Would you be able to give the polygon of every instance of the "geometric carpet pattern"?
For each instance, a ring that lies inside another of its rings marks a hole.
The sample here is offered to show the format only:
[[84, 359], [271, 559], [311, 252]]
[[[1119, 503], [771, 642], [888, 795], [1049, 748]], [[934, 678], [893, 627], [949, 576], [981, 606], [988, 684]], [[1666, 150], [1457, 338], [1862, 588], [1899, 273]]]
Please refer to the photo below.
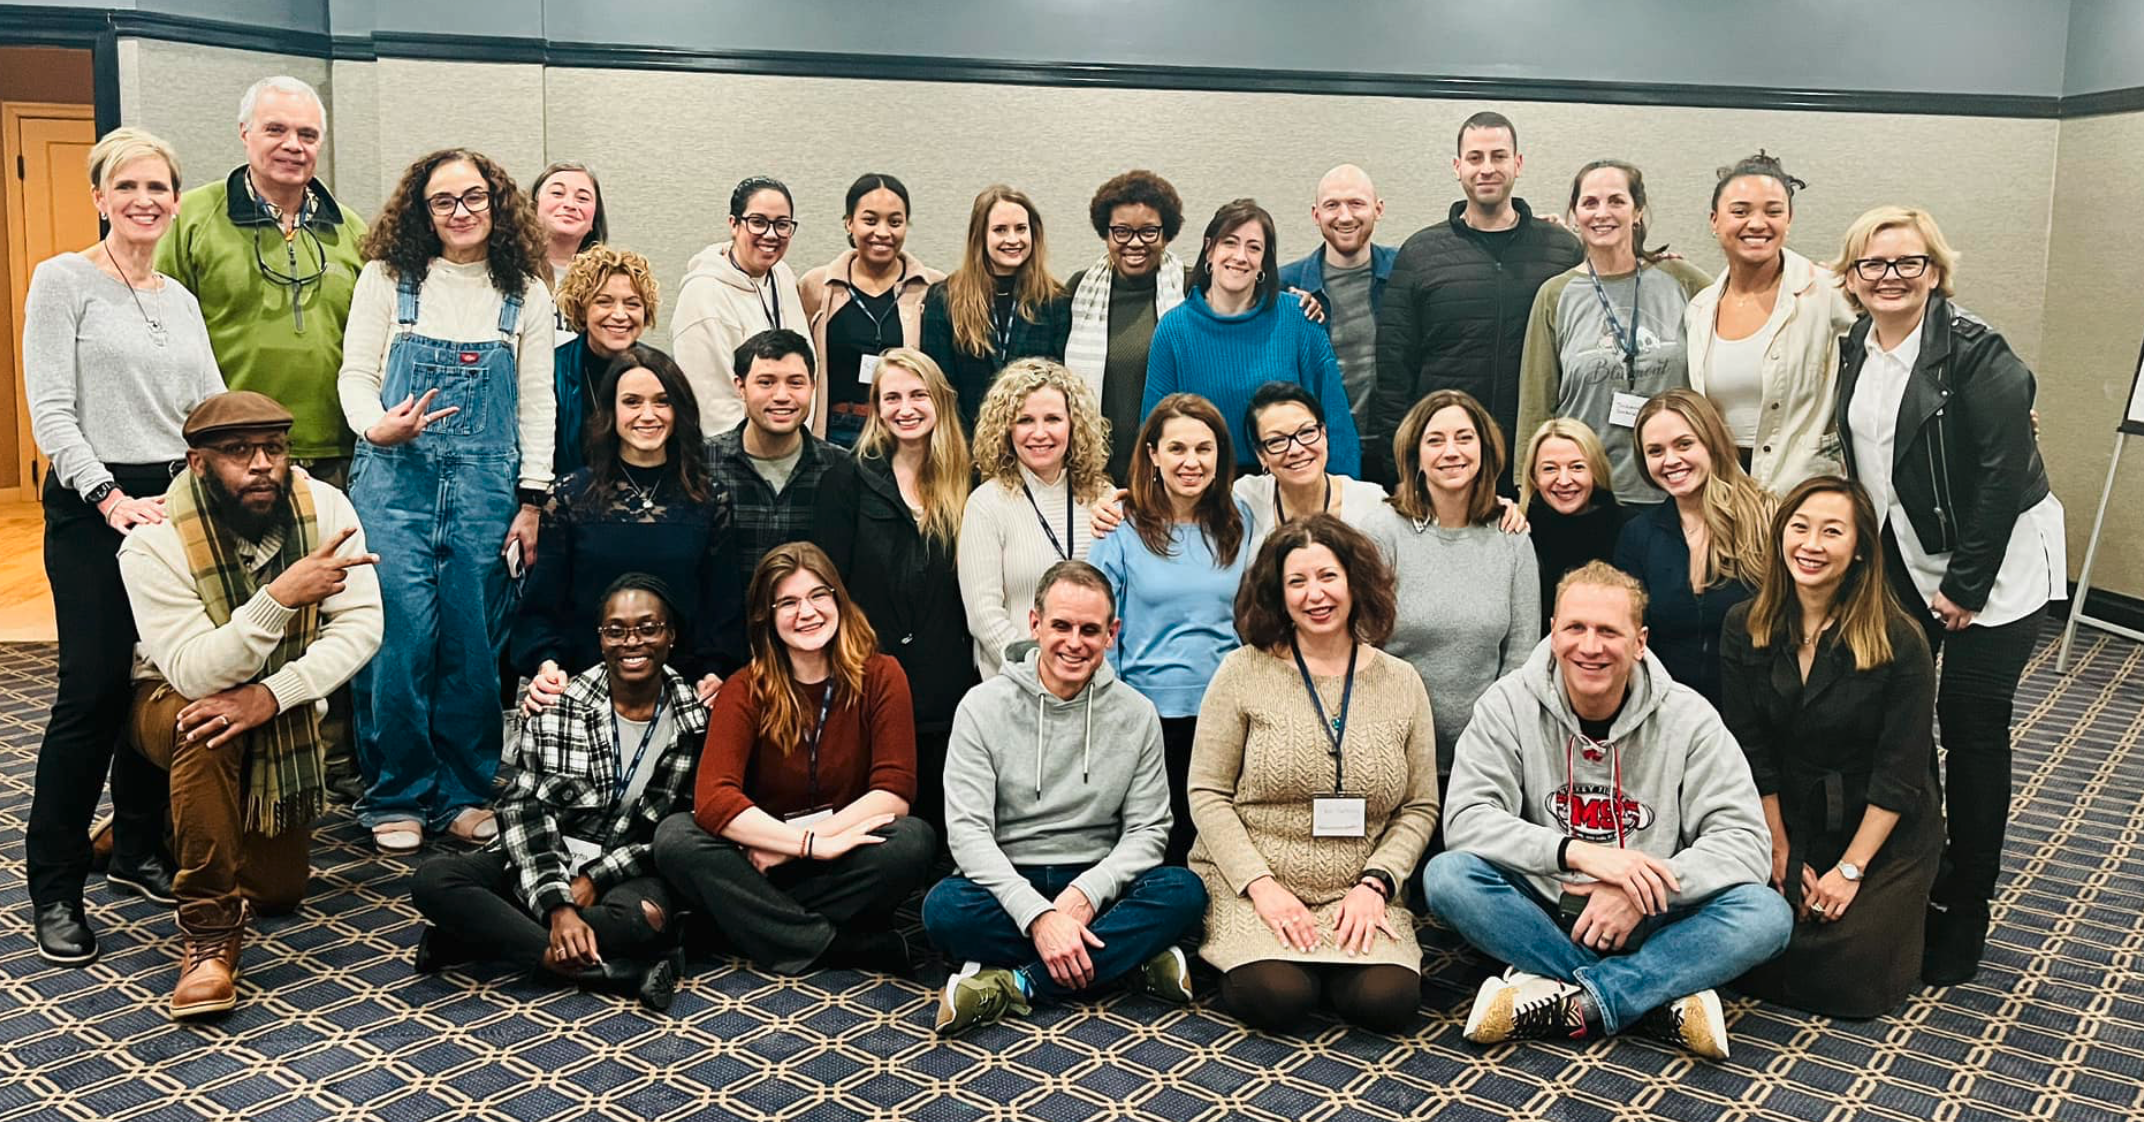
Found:
[[2035, 655], [2019, 698], [2015, 805], [1987, 960], [1974, 983], [1916, 995], [1890, 1017], [1843, 1023], [1728, 996], [1733, 1060], [1717, 1064], [1638, 1040], [1475, 1048], [1459, 1036], [1467, 999], [1488, 967], [1444, 932], [1425, 927], [1425, 1005], [1414, 1031], [1394, 1038], [1315, 1019], [1289, 1038], [1249, 1031], [1206, 999], [1183, 1009], [1128, 995], [1053, 1008], [944, 1042], [931, 1033], [931, 1008], [945, 965], [927, 957], [913, 981], [841, 971], [781, 980], [726, 960], [694, 963], [668, 1016], [494, 969], [415, 977], [408, 966], [418, 920], [407, 899], [408, 863], [379, 857], [346, 812], [332, 813], [316, 835], [311, 892], [297, 915], [267, 919], [246, 946], [240, 1009], [219, 1023], [176, 1026], [163, 1013], [176, 959], [173, 914], [91, 882], [88, 900], [104, 953], [89, 969], [52, 968], [34, 955], [21, 879], [22, 842], [34, 757], [54, 680], [49, 646], [0, 646], [0, 1122], [16, 1119], [780, 1119], [784, 1120], [1257, 1119], [1275, 1122], [1522, 1118], [1573, 1120], [1673, 1119], [2128, 1120], [2144, 1114], [2144, 647], [2086, 632], [2069, 676], [2056, 676], [2049, 642]]

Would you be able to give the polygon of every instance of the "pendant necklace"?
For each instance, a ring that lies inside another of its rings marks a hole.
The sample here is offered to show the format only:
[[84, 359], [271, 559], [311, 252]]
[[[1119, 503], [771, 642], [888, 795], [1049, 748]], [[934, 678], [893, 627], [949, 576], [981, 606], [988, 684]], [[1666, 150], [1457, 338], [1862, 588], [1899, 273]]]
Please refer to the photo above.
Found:
[[[149, 314], [140, 298], [139, 291], [116, 260], [107, 243], [100, 243], [108, 259], [124, 284], [128, 287], [131, 295], [154, 343], [161, 347], [167, 345], [167, 332], [162, 320]], [[152, 290], [152, 297], [157, 297], [161, 311], [160, 290]]]

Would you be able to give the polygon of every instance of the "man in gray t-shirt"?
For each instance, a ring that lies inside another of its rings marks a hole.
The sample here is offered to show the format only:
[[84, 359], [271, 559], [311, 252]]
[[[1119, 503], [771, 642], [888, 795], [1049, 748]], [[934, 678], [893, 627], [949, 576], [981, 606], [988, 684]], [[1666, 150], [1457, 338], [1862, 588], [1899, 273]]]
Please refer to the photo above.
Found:
[[[1350, 408], [1360, 432], [1365, 423], [1370, 396], [1376, 381], [1376, 315], [1397, 249], [1373, 244], [1372, 235], [1385, 207], [1366, 172], [1346, 163], [1328, 172], [1319, 182], [1312, 214], [1325, 244], [1305, 257], [1282, 267], [1281, 285], [1314, 294], [1325, 310], [1325, 323], [1341, 368]], [[1326, 403], [1329, 411], [1339, 403]]]

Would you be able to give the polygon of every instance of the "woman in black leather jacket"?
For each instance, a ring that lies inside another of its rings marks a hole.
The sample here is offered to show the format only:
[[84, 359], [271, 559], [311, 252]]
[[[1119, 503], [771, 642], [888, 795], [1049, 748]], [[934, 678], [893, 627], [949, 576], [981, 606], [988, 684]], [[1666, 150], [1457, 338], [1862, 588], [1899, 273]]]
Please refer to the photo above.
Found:
[[1842, 344], [1837, 421], [1850, 471], [1875, 500], [1893, 590], [1926, 630], [1933, 651], [1946, 645], [1936, 703], [1947, 763], [1947, 843], [1942, 871], [1932, 891], [1923, 977], [1933, 985], [1957, 984], [1974, 976], [1982, 953], [2010, 801], [2010, 724], [2016, 687], [2036, 641], [2044, 606], [2063, 595], [2066, 567], [2061, 506], [2051, 493], [2031, 427], [2035, 378], [1998, 332], [1949, 302], [1956, 258], [1931, 217], [1920, 210], [1884, 206], [1866, 213], [1850, 228], [1835, 269], [1861, 318]]

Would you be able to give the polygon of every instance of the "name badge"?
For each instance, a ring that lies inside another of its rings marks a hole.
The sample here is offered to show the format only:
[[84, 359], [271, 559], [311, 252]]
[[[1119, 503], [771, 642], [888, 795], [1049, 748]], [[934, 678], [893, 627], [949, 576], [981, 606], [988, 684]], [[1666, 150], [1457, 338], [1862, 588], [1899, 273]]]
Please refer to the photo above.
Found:
[[602, 857], [602, 850], [596, 843], [580, 838], [565, 836], [562, 840], [576, 872], [586, 865]]
[[859, 362], [859, 383], [868, 387], [872, 383], [881, 360], [880, 356], [867, 354], [861, 356]]
[[1366, 800], [1361, 796], [1323, 795], [1313, 797], [1313, 837], [1361, 838], [1366, 836]]
[[784, 817], [784, 823], [800, 828], [807, 828], [832, 816], [834, 808], [828, 807], [824, 807], [800, 812]]
[[1614, 393], [1610, 421], [1613, 426], [1627, 428], [1632, 427], [1639, 411], [1648, 399], [1642, 395], [1618, 391]]

